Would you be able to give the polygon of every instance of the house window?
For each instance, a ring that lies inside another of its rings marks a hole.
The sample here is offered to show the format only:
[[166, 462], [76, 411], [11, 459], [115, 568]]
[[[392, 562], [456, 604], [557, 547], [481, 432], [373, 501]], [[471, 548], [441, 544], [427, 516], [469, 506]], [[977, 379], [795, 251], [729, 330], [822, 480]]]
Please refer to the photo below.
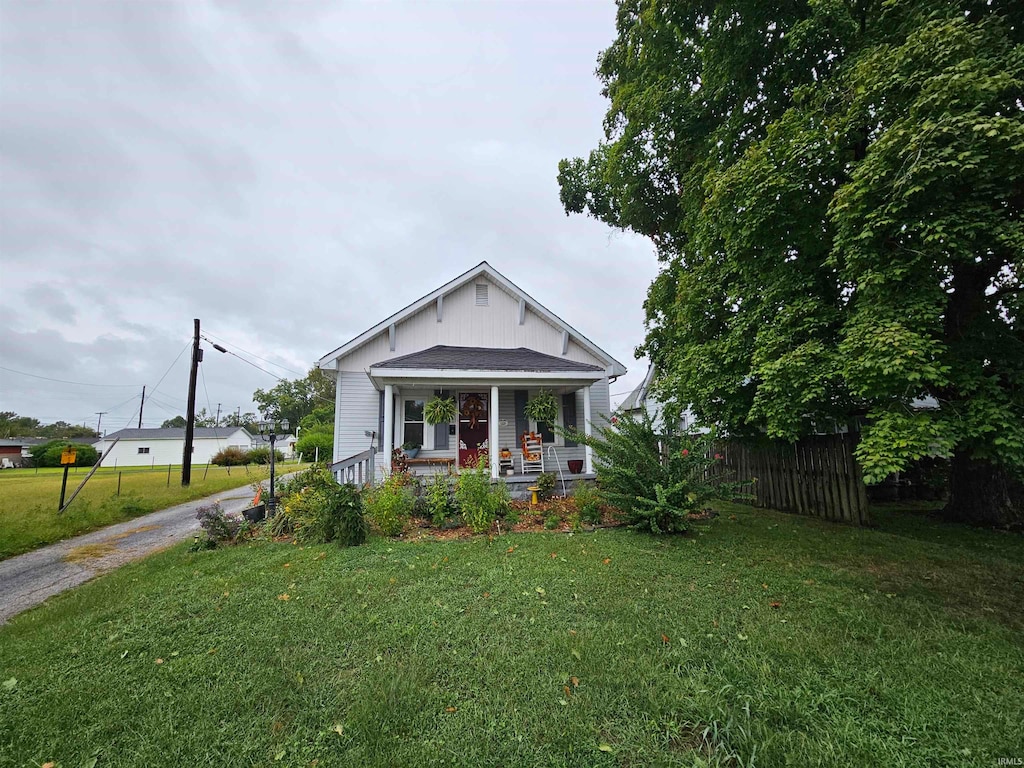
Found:
[[476, 306], [488, 306], [488, 286], [485, 282], [484, 284], [475, 284], [475, 302]]
[[410, 443], [421, 446], [424, 444], [424, 407], [425, 401], [421, 399], [406, 399], [404, 403], [404, 425], [403, 444]]
[[138, 454], [149, 454], [150, 452], [150, 448], [148, 447], [139, 447], [138, 450]]

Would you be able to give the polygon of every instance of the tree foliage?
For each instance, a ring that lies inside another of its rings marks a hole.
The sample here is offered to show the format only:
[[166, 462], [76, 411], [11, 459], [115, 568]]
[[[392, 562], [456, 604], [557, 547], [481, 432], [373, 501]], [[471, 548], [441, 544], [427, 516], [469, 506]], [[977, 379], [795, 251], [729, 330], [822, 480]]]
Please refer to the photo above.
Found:
[[334, 382], [318, 369], [312, 368], [305, 377], [292, 380], [283, 380], [269, 390], [257, 389], [253, 395], [253, 399], [263, 413], [278, 419], [288, 419], [291, 426], [303, 425], [303, 419], [312, 414], [317, 421], [333, 423]]
[[21, 416], [14, 412], [5, 411], [0, 413], [0, 437], [7, 438], [30, 437], [39, 437], [56, 439], [81, 438], [94, 438], [99, 436], [95, 430], [86, 426], [71, 424], [62, 420], [49, 424], [43, 424], [40, 420], [33, 417]]
[[[759, 432], [789, 440], [856, 419], [863, 425], [858, 455], [868, 478], [875, 481], [925, 455], [953, 456], [954, 466], [982, 462], [1008, 473], [1024, 473], [1024, 340], [1018, 260], [1024, 249], [1024, 104], [1024, 5], [1007, 0], [885, 3], [833, 0], [782, 3], [620, 0], [616, 39], [600, 58], [598, 73], [609, 101], [604, 140], [586, 159], [563, 160], [558, 169], [564, 207], [650, 237], [663, 264], [645, 302], [648, 332], [642, 348], [660, 371], [654, 389], [677, 408], [691, 403], [698, 416], [735, 434]], [[975, 489], [955, 482], [951, 512], [976, 520], [978, 509], [960, 514]], [[1024, 520], [1024, 494], [1003, 504], [1002, 516]], [[920, 409], [923, 398], [939, 407]]]

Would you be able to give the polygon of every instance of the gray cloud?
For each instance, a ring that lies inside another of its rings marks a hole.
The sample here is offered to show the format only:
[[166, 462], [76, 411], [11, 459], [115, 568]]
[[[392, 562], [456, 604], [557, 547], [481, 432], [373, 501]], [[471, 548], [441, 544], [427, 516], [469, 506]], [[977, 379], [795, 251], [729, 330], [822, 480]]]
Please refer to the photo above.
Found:
[[[631, 357], [643, 335], [641, 303], [657, 265], [647, 242], [561, 211], [555, 179], [557, 160], [588, 151], [598, 139], [605, 105], [592, 72], [597, 53], [613, 39], [614, 5], [602, 3], [525, 3], [110, 2], [54, 3], [0, 0], [0, 357], [3, 367], [74, 381], [153, 386], [186, 342], [195, 316], [214, 334], [299, 372], [327, 351], [484, 258], [632, 369], [612, 390], [625, 391], [642, 377], [644, 365]], [[0, 409], [68, 420], [130, 397], [132, 390], [59, 386], [0, 371]], [[275, 380], [234, 358], [209, 354], [203, 368], [211, 404], [251, 409], [251, 392]], [[184, 397], [184, 355], [153, 402], [156, 424]]]

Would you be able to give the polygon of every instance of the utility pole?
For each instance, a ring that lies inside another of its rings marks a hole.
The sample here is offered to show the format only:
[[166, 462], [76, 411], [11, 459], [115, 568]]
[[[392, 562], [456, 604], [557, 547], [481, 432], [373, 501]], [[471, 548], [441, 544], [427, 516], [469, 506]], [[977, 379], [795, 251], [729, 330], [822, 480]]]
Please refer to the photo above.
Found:
[[143, 415], [143, 411], [145, 400], [145, 395], [146, 389], [145, 384], [142, 389], [141, 401], [139, 414], [138, 427], [140, 430], [142, 427]]
[[182, 463], [181, 486], [186, 487], [190, 485], [192, 456], [194, 433], [195, 409], [195, 402], [198, 366], [202, 359], [202, 350], [200, 346], [200, 321], [197, 317], [194, 321], [194, 333], [186, 416], [185, 439]]
[[222, 404], [218, 402], [218, 407], [215, 422], [215, 427], [219, 427], [219, 421], [221, 412], [221, 408]]
[[108, 412], [97, 412], [98, 418], [96, 431], [99, 436], [102, 437], [102, 431], [101, 433], [100, 428], [102, 416]]

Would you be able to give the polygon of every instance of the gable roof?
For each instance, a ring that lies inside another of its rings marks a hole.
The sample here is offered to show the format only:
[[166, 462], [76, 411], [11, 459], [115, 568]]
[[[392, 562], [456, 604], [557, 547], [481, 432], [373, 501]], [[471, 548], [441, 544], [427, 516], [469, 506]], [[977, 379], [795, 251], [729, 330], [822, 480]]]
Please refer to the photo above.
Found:
[[624, 412], [644, 407], [652, 380], [654, 371], [653, 364], [649, 364], [647, 372], [643, 380], [627, 397], [618, 407], [616, 410], [620, 412]]
[[502, 371], [561, 372], [570, 371], [603, 372], [599, 366], [568, 360], [521, 347], [512, 349], [500, 348], [462, 347], [438, 345], [425, 350], [373, 364], [372, 368], [397, 369], [472, 370]]
[[439, 297], [448, 294], [482, 275], [488, 278], [514, 296], [523, 299], [534, 312], [551, 324], [566, 332], [582, 346], [609, 365], [612, 377], [626, 374], [626, 367], [563, 320], [537, 302], [487, 263], [483, 262], [414, 302], [360, 334], [345, 344], [333, 350], [316, 362], [316, 368], [327, 368], [338, 359], [352, 352], [387, 330], [390, 325], [402, 322], [433, 302]]
[[[128, 428], [107, 434], [102, 440], [123, 439], [185, 439], [185, 428]], [[251, 439], [250, 433], [242, 427], [201, 428], [196, 427], [193, 435], [194, 439], [225, 439], [240, 431], [244, 432]]]

